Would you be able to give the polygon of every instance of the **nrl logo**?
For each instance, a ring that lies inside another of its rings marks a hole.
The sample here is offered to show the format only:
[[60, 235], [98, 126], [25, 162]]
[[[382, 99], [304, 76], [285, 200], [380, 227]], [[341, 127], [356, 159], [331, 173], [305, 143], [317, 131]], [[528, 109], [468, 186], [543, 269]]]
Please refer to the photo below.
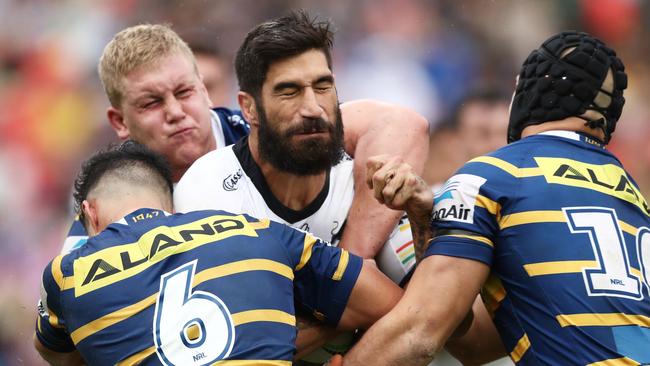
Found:
[[224, 190], [227, 191], [233, 191], [237, 189], [237, 184], [239, 180], [243, 175], [243, 173], [242, 169], [239, 169], [235, 174], [231, 174], [227, 176], [224, 180], [222, 185]]

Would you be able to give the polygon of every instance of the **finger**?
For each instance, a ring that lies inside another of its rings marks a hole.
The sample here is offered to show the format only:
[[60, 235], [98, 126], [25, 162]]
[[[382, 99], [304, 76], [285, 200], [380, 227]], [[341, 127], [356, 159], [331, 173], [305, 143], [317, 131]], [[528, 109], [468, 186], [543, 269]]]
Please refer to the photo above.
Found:
[[386, 161], [383, 156], [374, 156], [370, 157], [366, 163], [366, 184], [368, 185], [369, 189], [373, 189], [373, 178], [377, 171], [381, 169], [384, 165]]

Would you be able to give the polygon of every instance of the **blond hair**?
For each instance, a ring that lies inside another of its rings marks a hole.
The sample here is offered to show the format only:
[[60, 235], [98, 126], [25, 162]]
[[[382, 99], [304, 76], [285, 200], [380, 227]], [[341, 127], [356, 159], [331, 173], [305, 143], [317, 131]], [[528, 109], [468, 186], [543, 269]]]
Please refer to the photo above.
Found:
[[106, 46], [100, 59], [98, 67], [99, 76], [111, 105], [117, 108], [121, 103], [123, 95], [122, 90], [122, 79], [133, 70], [141, 66], [154, 64], [165, 56], [176, 53], [183, 54], [191, 60], [198, 75], [198, 71], [193, 53], [185, 41], [167, 25], [159, 24], [142, 24], [127, 28], [117, 33]]

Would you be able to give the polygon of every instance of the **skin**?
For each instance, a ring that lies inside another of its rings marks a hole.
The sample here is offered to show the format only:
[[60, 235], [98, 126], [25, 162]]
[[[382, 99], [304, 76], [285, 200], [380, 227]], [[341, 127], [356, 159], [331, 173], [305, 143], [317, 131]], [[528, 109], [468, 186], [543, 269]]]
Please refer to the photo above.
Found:
[[156, 64], [139, 66], [123, 78], [123, 96], [120, 106], [110, 106], [107, 111], [109, 122], [119, 138], [123, 140], [129, 138], [144, 144], [154, 151], [163, 155], [168, 159], [172, 169], [172, 179], [176, 182], [196, 159], [217, 147], [211, 131], [210, 116], [210, 103], [207, 92], [191, 60], [183, 54], [172, 54], [162, 58]]
[[[357, 344], [343, 358], [337, 357], [331, 361], [330, 366], [377, 365], [427, 365], [443, 346], [471, 308], [481, 287], [489, 274], [489, 267], [481, 262], [471, 260], [440, 255], [432, 255], [421, 261], [401, 300], [390, 312], [371, 327]], [[432, 201], [424, 193], [425, 187], [418, 183], [420, 179], [408, 166], [400, 165], [386, 166], [391, 162], [384, 158], [369, 167], [369, 174], [373, 175], [372, 184], [376, 197], [390, 207], [404, 208], [410, 216], [413, 210], [412, 225], [425, 226], [422, 213], [432, 208]], [[584, 121], [576, 117], [564, 119], [527, 127], [522, 133], [522, 137], [546, 131], [559, 129], [571, 131], [584, 132], [598, 138], [604, 137], [602, 131], [585, 126]], [[433, 234], [430, 232], [417, 240], [416, 246], [423, 246]], [[481, 333], [471, 329], [462, 338], [470, 337]], [[479, 345], [479, 349], [490, 352], [494, 350], [484, 345]], [[472, 327], [481, 327], [483, 323], [474, 320]], [[472, 363], [484, 356], [476, 356]], [[401, 352], [407, 348], [410, 352]]]

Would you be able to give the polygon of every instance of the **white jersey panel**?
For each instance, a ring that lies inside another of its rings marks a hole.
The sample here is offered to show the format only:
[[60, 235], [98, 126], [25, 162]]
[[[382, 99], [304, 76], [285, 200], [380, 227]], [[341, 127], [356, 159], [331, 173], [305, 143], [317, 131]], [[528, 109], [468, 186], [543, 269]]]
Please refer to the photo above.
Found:
[[341, 230], [350, 208], [354, 193], [354, 184], [352, 170], [353, 162], [349, 160], [343, 161], [331, 169], [329, 181], [329, 189], [327, 197], [318, 210], [311, 215], [301, 220], [294, 222], [288, 222], [271, 210], [264, 198], [244, 169], [230, 146], [210, 152], [196, 161], [185, 174], [176, 187], [174, 195], [174, 205], [177, 212], [184, 212], [207, 209], [218, 209], [236, 213], [245, 213], [258, 218], [269, 218], [277, 222], [285, 223], [293, 227], [308, 231], [324, 240], [332, 242]]

